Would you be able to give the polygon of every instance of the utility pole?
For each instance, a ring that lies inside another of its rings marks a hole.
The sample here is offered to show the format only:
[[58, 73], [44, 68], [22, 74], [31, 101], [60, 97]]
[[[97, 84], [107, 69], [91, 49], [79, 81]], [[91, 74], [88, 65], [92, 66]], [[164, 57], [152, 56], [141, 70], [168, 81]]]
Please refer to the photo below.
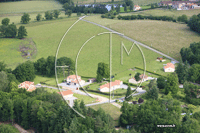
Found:
[[68, 66], [68, 77], [70, 74], [70, 66]]

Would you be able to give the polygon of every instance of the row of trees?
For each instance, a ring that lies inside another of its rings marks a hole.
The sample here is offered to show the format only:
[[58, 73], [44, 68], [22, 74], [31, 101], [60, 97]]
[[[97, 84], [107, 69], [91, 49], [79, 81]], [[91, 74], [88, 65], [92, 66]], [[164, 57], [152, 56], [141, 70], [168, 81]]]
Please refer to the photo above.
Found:
[[80, 13], [78, 12], [86, 14], [88, 13], [92, 14], [90, 13], [98, 13], [103, 14], [108, 13], [108, 10], [106, 9], [104, 4], [95, 5], [94, 7], [92, 6], [84, 7], [86, 6], [77, 6], [79, 5], [74, 6], [73, 4], [70, 5], [69, 3], [65, 3], [63, 6], [63, 7], [65, 11], [66, 16], [68, 13], [69, 12], [76, 13]]
[[[35, 77], [35, 74], [39, 74], [48, 76], [52, 76], [55, 75], [55, 57], [53, 56], [48, 56], [47, 59], [43, 58], [43, 57], [39, 59], [35, 62], [27, 61], [23, 63], [22, 63], [16, 67], [13, 71], [14, 75], [15, 73], [16, 78], [19, 82], [28, 81], [33, 81]], [[74, 61], [72, 59], [65, 57], [60, 57], [62, 58], [58, 58], [57, 63], [58, 66], [70, 66], [70, 71], [71, 73], [74, 72], [75, 66]], [[63, 73], [62, 68], [57, 68], [57, 72], [59, 73]]]
[[155, 16], [149, 15], [151, 16], [145, 16], [138, 14], [139, 15], [135, 15], [123, 16], [120, 15], [117, 17], [120, 21], [120, 19], [125, 20], [136, 20], [137, 19], [142, 20], [146, 19], [155, 20], [170, 21], [176, 22], [176, 19], [172, 18], [174, 17], [164, 16]]
[[8, 18], [4, 18], [2, 21], [2, 25], [0, 27], [0, 37], [10, 38], [14, 38], [16, 37], [20, 39], [25, 37], [26, 35], [27, 37], [27, 32], [24, 26], [20, 26], [18, 30], [16, 26], [14, 23], [10, 24], [8, 23], [10, 23], [10, 19]]

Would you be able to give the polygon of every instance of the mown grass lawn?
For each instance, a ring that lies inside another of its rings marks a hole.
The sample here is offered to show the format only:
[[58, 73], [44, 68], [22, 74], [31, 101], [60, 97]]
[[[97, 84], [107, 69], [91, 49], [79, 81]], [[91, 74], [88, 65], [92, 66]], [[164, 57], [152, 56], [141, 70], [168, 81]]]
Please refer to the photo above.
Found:
[[74, 93], [73, 96], [79, 99], [77, 99], [79, 103], [80, 102], [83, 100], [85, 104], [95, 103], [96, 102], [96, 98], [94, 98], [87, 96]]
[[11, 13], [16, 13], [33, 12], [38, 12], [50, 10], [62, 9], [62, 4], [61, 4], [57, 1], [53, 1], [54, 0], [50, 1], [25, 1], [9, 2], [1, 2], [0, 5], [0, 14]]

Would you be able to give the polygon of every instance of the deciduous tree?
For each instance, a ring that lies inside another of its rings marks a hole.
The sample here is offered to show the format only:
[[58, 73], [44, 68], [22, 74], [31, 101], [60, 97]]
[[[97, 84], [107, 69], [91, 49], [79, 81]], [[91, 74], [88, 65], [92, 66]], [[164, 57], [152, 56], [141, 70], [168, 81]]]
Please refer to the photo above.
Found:
[[170, 91], [172, 94], [177, 94], [178, 90], [179, 90], [179, 86], [178, 77], [176, 73], [171, 73], [173, 74], [169, 74], [167, 77], [167, 79], [165, 88], [165, 92], [167, 95]]
[[39, 21], [41, 20], [42, 16], [43, 15], [39, 14], [36, 16], [36, 20]]
[[30, 23], [29, 22], [31, 19], [29, 14], [28, 13], [24, 13], [22, 17], [21, 18], [21, 22], [24, 24]]
[[160, 89], [164, 89], [165, 87], [166, 81], [164, 80], [166, 80], [164, 76], [161, 76], [157, 78], [157, 87]]
[[28, 81], [33, 81], [35, 77], [35, 70], [33, 62], [29, 61], [27, 61], [17, 66], [13, 72], [15, 74], [16, 78], [19, 82]]
[[5, 18], [3, 19], [2, 20], [2, 25], [7, 26], [8, 26], [8, 25], [10, 21], [10, 19], [9, 18]]
[[22, 39], [23, 38], [26, 36], [27, 36], [27, 32], [24, 26], [20, 26], [18, 30], [18, 38]]

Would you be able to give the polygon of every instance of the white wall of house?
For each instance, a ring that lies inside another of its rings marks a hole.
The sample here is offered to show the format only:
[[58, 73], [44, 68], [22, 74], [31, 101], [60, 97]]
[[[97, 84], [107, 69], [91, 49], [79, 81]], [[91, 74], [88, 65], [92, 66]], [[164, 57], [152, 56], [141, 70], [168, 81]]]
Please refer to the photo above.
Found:
[[164, 72], [174, 72], [175, 70], [175, 69], [168, 67], [170, 68], [166, 68], [166, 70], [164, 67]]
[[148, 78], [144, 78], [141, 80], [137, 81], [132, 78], [128, 80], [130, 81], [128, 82], [136, 84], [139, 83], [144, 82], [148, 80]]
[[117, 86], [112, 86], [110, 89], [110, 91], [108, 87], [105, 87], [101, 89], [100, 88], [98, 89], [102, 92], [109, 92], [120, 88], [120, 85], [115, 85]]
[[73, 97], [73, 94], [69, 94], [71, 95], [67, 95], [63, 96], [65, 100], [68, 98]]

